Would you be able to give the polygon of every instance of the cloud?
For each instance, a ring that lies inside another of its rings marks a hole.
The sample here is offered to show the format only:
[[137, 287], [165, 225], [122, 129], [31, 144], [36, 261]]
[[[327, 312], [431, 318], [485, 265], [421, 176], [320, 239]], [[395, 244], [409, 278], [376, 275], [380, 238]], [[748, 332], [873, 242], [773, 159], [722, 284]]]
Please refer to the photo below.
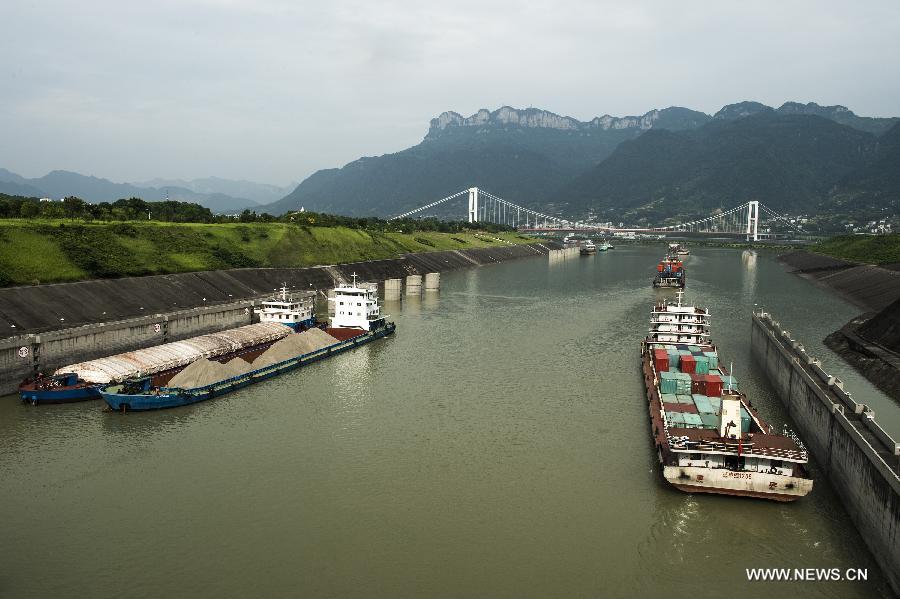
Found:
[[787, 100], [844, 103], [861, 115], [900, 115], [900, 84], [891, 74], [900, 69], [900, 5], [892, 1], [869, 2], [864, 10], [849, 11], [837, 2], [761, 2], [753, 5], [699, 2], [483, 2], [428, 3], [396, 0], [391, 2], [173, 1], [141, 3], [87, 0], [76, 4], [55, 0], [38, 3], [9, 0], [0, 7], [0, 21], [13, 24], [0, 39], [0, 129], [0, 165], [33, 177], [58, 167], [124, 180], [222, 175], [282, 183], [304, 177], [317, 168], [339, 166], [360, 156], [396, 151], [420, 141], [430, 118], [447, 109], [467, 113], [504, 104], [540, 107], [586, 120], [598, 114], [640, 114], [652, 108], [681, 105], [711, 112], [726, 103], [752, 98], [775, 105]]

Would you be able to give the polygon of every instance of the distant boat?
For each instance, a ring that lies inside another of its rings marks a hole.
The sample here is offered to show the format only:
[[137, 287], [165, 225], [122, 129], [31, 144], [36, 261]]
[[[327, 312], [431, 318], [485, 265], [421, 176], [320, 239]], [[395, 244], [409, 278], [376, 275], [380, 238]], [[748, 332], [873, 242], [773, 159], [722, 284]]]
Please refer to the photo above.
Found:
[[597, 248], [594, 243], [590, 240], [584, 240], [580, 245], [580, 255], [592, 255], [597, 252]]

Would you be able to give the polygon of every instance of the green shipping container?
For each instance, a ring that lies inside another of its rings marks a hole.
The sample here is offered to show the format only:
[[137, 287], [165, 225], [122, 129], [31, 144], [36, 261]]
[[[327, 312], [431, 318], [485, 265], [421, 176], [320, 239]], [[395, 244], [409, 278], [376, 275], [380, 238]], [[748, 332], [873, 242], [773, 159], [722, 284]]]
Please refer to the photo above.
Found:
[[686, 426], [693, 427], [700, 427], [704, 424], [701, 418], [698, 414], [683, 413], [683, 419]]
[[738, 381], [731, 375], [721, 377], [723, 381], [723, 390], [727, 390], [730, 389], [736, 391], [738, 390]]
[[694, 404], [700, 414], [704, 413], [711, 414], [715, 413], [715, 411], [706, 395], [696, 394], [692, 396]]
[[699, 346], [693, 345], [689, 345], [688, 348], [693, 354], [696, 354], [701, 352], [701, 348]]
[[704, 428], [713, 429], [717, 429], [719, 425], [719, 416], [712, 414], [699, 414], [702, 421]]
[[683, 413], [677, 412], [666, 412], [666, 419], [670, 425], [679, 426], [679, 427], [684, 425], [684, 417]]
[[749, 432], [752, 420], [748, 412], [742, 407], [741, 410], [741, 429], [742, 433], [747, 433]]
[[718, 355], [714, 352], [706, 352], [703, 354], [707, 357], [710, 369], [718, 368]]
[[678, 350], [678, 353], [683, 356], [691, 356], [693, 355], [691, 351], [689, 350]]
[[677, 403], [677, 396], [674, 394], [665, 393], [661, 393], [661, 398], [664, 403]]
[[677, 401], [679, 403], [688, 405], [692, 405], [693, 401], [690, 395], [678, 394], [680, 395], [676, 395]]

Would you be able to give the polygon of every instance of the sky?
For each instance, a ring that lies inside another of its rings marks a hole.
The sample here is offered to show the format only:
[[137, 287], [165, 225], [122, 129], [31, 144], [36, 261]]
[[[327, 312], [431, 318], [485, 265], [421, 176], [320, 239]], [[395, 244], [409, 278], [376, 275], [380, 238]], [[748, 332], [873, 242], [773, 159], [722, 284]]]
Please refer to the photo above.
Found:
[[339, 167], [359, 157], [398, 151], [422, 141], [431, 118], [449, 109], [467, 116], [480, 108], [536, 107], [583, 120], [605, 114], [623, 117], [675, 105], [713, 113], [726, 104], [753, 99], [776, 107], [787, 100], [845, 105], [861, 116], [899, 116], [900, 104], [900, 1], [846, 1], [674, 2], [531, 0], [526, 2], [387, 0], [364, 1], [192, 0], [141, 2], [130, 0], [2, 0], [0, 10], [0, 167], [33, 178], [59, 168], [119, 181], [216, 176], [284, 185], [301, 180], [319, 168]]

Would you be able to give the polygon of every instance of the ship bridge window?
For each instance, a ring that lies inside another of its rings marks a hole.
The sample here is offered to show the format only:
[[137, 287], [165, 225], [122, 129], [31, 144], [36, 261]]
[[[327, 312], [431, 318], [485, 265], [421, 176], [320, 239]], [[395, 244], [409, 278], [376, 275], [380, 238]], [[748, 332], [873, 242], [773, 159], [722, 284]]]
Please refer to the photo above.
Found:
[[690, 454], [690, 459], [693, 461], [700, 461], [702, 458], [702, 454], [696, 453], [692, 454]]

